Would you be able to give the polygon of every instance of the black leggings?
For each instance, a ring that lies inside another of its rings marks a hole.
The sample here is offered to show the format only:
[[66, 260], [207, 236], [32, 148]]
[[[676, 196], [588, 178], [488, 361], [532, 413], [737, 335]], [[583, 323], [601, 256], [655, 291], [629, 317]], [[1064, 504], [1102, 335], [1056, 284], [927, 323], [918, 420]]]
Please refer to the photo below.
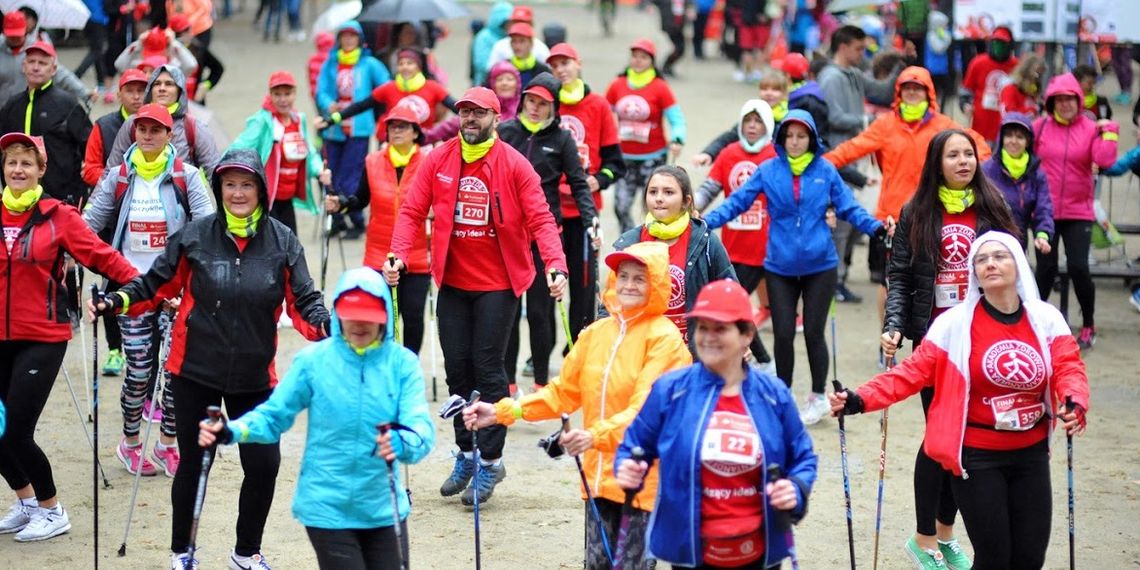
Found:
[[[527, 319], [529, 327], [529, 337], [535, 384], [542, 386], [547, 384], [549, 377], [549, 363], [556, 336], [556, 319], [554, 315], [555, 300], [551, 296], [546, 281], [545, 267], [541, 259], [536, 245], [532, 245], [532, 253], [536, 269], [536, 274], [532, 283], [526, 294]], [[520, 304], [515, 313], [507, 345], [504, 364], [507, 380], [514, 380], [519, 352], [520, 323], [522, 311]]]
[[97, 85], [101, 87], [106, 78], [113, 77], [115, 73], [109, 73], [106, 67], [107, 30], [105, 25], [96, 23], [93, 19], [89, 19], [83, 30], [84, 35], [88, 43], [89, 49], [83, 60], [74, 71], [75, 77], [82, 78], [88, 68], [94, 67]]
[[[962, 517], [975, 552], [973, 566], [974, 570], [1036, 570], [1043, 567], [1050, 536], [1052, 497], [1048, 453], [1046, 445], [1037, 445], [1026, 449], [1008, 452], [981, 452], [991, 456], [1008, 455], [1009, 460], [990, 468], [969, 468], [969, 479], [952, 478], [953, 493], [962, 510]], [[962, 453], [968, 454], [972, 451], [967, 448]]]
[[[221, 405], [224, 398], [227, 417], [238, 418], [269, 398], [272, 390], [238, 394], [228, 394], [179, 376], [172, 376], [171, 383], [175, 398], [177, 440], [181, 455], [181, 462], [171, 488], [172, 514], [171, 552], [180, 553], [187, 551], [203, 452], [197, 441], [200, 421], [206, 418], [206, 407]], [[244, 475], [238, 502], [235, 553], [241, 556], [251, 556], [260, 552], [264, 528], [272, 503], [280, 460], [280, 447], [278, 443], [268, 444], [240, 444], [238, 448]], [[225, 510], [233, 509], [225, 505], [217, 505]]]
[[581, 218], [564, 218], [563, 225], [563, 243], [568, 266], [569, 314], [571, 338], [576, 341], [581, 330], [597, 319], [598, 253], [591, 245]]
[[[952, 474], [927, 455], [921, 443], [916, 456], [913, 474], [913, 483], [916, 523], [916, 533], [928, 536], [936, 536], [936, 521], [949, 526], [954, 524], [958, 508], [951, 487]], [[923, 388], [920, 393], [925, 418], [934, 396], [934, 388]]]
[[824, 394], [828, 367], [828, 349], [824, 335], [828, 312], [834, 293], [838, 272], [833, 268], [817, 273], [798, 277], [783, 276], [767, 271], [766, 276], [774, 338], [774, 351], [778, 376], [790, 387], [793, 379], [795, 357], [793, 344], [796, 332], [795, 327], [797, 304], [802, 296], [803, 302], [804, 335], [812, 381], [812, 393]]
[[[738, 282], [742, 285], [749, 294], [754, 292], [765, 275], [764, 266], [755, 266], [742, 263], [733, 262], [732, 265], [736, 274]], [[757, 331], [750, 346], [750, 349], [757, 362], [763, 364], [770, 362], [772, 359], [765, 346], [760, 338], [759, 331]]]
[[1055, 220], [1055, 233], [1050, 241], [1051, 251], [1048, 255], [1037, 252], [1036, 282], [1043, 300], [1048, 300], [1054, 280], [1058, 272], [1059, 242], [1064, 240], [1068, 274], [1072, 282], [1074, 291], [1082, 313], [1083, 327], [1094, 327], [1095, 288], [1089, 269], [1088, 259], [1091, 243], [1092, 221], [1076, 220]]
[[46, 455], [34, 440], [36, 425], [50, 394], [66, 352], [67, 342], [50, 343], [26, 341], [0, 341], [0, 398], [6, 409], [7, 428], [0, 440], [0, 473], [13, 491], [31, 484], [39, 501], [51, 499], [57, 494], [51, 467]]
[[[483, 402], [497, 402], [508, 395], [508, 384], [504, 366], [504, 358], [507, 342], [507, 331], [518, 308], [519, 298], [510, 290], [482, 292], [462, 290], [444, 284], [439, 293], [437, 309], [438, 330], [449, 393], [469, 399], [472, 390], [479, 390]], [[506, 426], [498, 425], [478, 430], [478, 443], [482, 457], [487, 460], [498, 460], [502, 455], [506, 432]], [[465, 426], [461, 415], [456, 415], [453, 421], [455, 442], [462, 452], [472, 452], [472, 436]]]
[[[320, 570], [400, 570], [396, 557], [396, 541], [392, 526], [367, 529], [324, 529], [313, 527], [305, 527], [317, 557]], [[401, 542], [403, 546], [405, 567], [410, 567], [407, 526], [406, 521], [401, 523]]]
[[430, 282], [432, 278], [430, 274], [409, 273], [401, 277], [397, 289], [398, 294], [401, 331], [401, 339], [403, 346], [413, 351], [418, 355], [421, 349], [425, 330], [424, 321], [424, 314]]

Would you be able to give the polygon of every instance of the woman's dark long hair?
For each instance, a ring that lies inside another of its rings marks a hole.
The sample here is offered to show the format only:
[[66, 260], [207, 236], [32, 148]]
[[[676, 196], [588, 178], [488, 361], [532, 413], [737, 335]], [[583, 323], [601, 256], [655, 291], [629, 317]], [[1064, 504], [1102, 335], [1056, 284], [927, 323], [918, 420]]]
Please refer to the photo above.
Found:
[[[946, 183], [942, 170], [942, 157], [946, 144], [951, 137], [960, 136], [967, 140], [977, 157], [977, 144], [964, 130], [950, 129], [938, 133], [929, 144], [918, 188], [903, 210], [909, 210], [910, 228], [909, 235], [905, 236], [911, 245], [912, 263], [919, 259], [938, 260], [940, 253], [943, 208], [938, 195], [939, 187]], [[968, 186], [974, 191], [974, 205], [979, 223], [984, 220], [993, 225], [991, 229], [1008, 232], [1015, 237], [1018, 233], [1008, 206], [1002, 194], [988, 182], [983, 173], [980, 158], [973, 177]]]

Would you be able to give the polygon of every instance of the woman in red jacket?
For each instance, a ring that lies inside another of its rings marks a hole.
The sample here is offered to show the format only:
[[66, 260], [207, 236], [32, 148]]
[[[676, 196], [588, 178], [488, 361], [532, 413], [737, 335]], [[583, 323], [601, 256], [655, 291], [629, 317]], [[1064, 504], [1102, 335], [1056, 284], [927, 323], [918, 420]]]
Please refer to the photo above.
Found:
[[72, 333], [63, 284], [65, 253], [115, 282], [126, 283], [139, 274], [131, 264], [87, 227], [78, 210], [44, 194], [40, 181], [46, 171], [47, 155], [41, 138], [12, 132], [0, 137], [5, 182], [0, 217], [5, 247], [0, 249], [0, 403], [8, 409], [7, 431], [0, 443], [0, 473], [18, 498], [0, 522], [0, 534], [16, 533], [16, 542], [44, 540], [63, 534], [71, 528], [67, 512], [59, 502], [49, 459], [34, 440], [36, 424], [50, 394]]
[[[387, 261], [397, 214], [428, 148], [421, 147], [425, 137], [414, 111], [408, 107], [396, 106], [381, 121], [387, 141], [380, 149], [368, 155], [365, 161], [365, 174], [355, 195], [329, 195], [325, 206], [329, 211], [358, 210], [369, 208], [369, 221], [366, 229], [364, 265], [379, 271]], [[419, 354], [424, 331], [424, 310], [431, 276], [427, 228], [425, 224], [414, 237], [412, 249], [406, 261], [408, 271], [402, 278], [397, 289], [403, 346]]]
[[924, 387], [934, 387], [938, 396], [929, 408], [924, 446], [926, 453], [954, 475], [950, 484], [975, 552], [974, 569], [1042, 568], [1049, 541], [1052, 502], [1049, 467], [1049, 437], [1055, 412], [1069, 434], [1083, 434], [1089, 398], [1088, 377], [1077, 345], [1062, 314], [1040, 298], [1019, 239], [1005, 232], [990, 231], [975, 239], [968, 254], [969, 284], [965, 301], [938, 317], [910, 358], [855, 390], [848, 389], [829, 395], [832, 415], [878, 411], [917, 393]]

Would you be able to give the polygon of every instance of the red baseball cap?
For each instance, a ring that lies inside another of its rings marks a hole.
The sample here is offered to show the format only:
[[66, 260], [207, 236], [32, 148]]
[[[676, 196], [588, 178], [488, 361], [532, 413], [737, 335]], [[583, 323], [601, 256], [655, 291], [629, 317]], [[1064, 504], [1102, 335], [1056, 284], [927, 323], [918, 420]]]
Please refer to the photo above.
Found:
[[991, 40], [998, 40], [1012, 43], [1013, 39], [1012, 31], [1007, 26], [1000, 26], [995, 29], [991, 35]]
[[628, 261], [632, 261], [640, 264], [644, 266], [647, 265], [644, 260], [626, 251], [614, 251], [606, 255], [604, 262], [612, 271], [617, 272], [621, 263]]
[[131, 68], [124, 71], [120, 78], [118, 85], [120, 89], [129, 83], [140, 82], [145, 84], [149, 82], [149, 80], [146, 74], [140, 70], [135, 68]]
[[809, 62], [805, 56], [799, 53], [793, 52], [785, 56], [782, 61], [780, 68], [786, 74], [793, 80], [801, 80], [806, 77], [810, 66]]
[[142, 120], [150, 120], [158, 123], [168, 129], [173, 129], [173, 119], [169, 111], [165, 106], [155, 103], [150, 103], [142, 106], [136, 114], [135, 119], [136, 124]]
[[524, 95], [529, 94], [537, 97], [548, 102], [553, 102], [554, 98], [550, 91], [545, 88], [538, 85], [534, 85], [523, 91]]
[[497, 114], [501, 114], [501, 106], [498, 98], [493, 91], [485, 87], [480, 86], [472, 87], [465, 91], [461, 99], [456, 103], [457, 107], [471, 106], [491, 110]]
[[161, 28], [151, 28], [142, 39], [142, 58], [145, 59], [157, 55], [165, 55], [168, 45], [167, 37]]
[[388, 317], [384, 300], [359, 288], [354, 288], [340, 295], [334, 303], [334, 309], [339, 319], [369, 322], [383, 324], [387, 323]]
[[580, 61], [580, 58], [575, 48], [570, 44], [566, 42], [562, 42], [552, 47], [546, 61], [548, 62], [557, 57], [565, 57], [576, 61]]
[[533, 22], [533, 9], [527, 6], [518, 6], [513, 9], [509, 21], [527, 22], [529, 23]]
[[710, 282], [700, 291], [691, 311], [686, 314], [686, 318], [701, 318], [724, 323], [743, 321], [751, 321], [753, 317], [753, 309], [748, 293], [739, 283], [726, 279]]
[[534, 38], [534, 29], [530, 24], [523, 22], [518, 22], [511, 25], [507, 34], [512, 36], [516, 35], [530, 38]]
[[410, 106], [404, 105], [396, 105], [382, 118], [382, 122], [386, 125], [389, 121], [396, 121], [405, 122], [417, 127], [420, 125], [419, 120], [415, 112]]
[[6, 150], [11, 144], [20, 143], [36, 148], [38, 152], [43, 159], [45, 164], [47, 163], [47, 153], [42, 136], [32, 136], [19, 132], [12, 132], [0, 136], [0, 150]]
[[56, 59], [56, 52], [54, 47], [50, 43], [40, 40], [27, 47], [25, 53], [32, 51], [39, 51], [46, 54], [54, 60]]
[[642, 38], [633, 42], [630, 46], [630, 50], [640, 50], [645, 52], [655, 59], [656, 55], [656, 48], [654, 43], [650, 39]]
[[296, 87], [297, 83], [295, 77], [288, 71], [279, 70], [271, 73], [268, 83], [268, 88], [271, 89], [281, 86], [287, 86]]
[[3, 22], [3, 34], [8, 37], [22, 37], [27, 34], [26, 17], [22, 12], [15, 10], [4, 15]]
[[170, 17], [168, 21], [169, 28], [173, 30], [176, 34], [180, 34], [189, 30], [191, 26], [189, 18], [183, 14], [175, 14]]

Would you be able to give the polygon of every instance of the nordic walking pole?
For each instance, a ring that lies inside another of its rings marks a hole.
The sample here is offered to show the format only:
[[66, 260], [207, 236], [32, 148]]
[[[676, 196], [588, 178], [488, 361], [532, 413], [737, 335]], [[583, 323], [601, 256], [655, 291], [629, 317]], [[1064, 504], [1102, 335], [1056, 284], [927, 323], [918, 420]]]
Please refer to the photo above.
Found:
[[[571, 329], [565, 302], [562, 298], [558, 298], [556, 301], [563, 326], [563, 332], [564, 332], [568, 348], [573, 350], [573, 340], [571, 334]], [[553, 278], [557, 271], [558, 270], [552, 269], [549, 272]]]
[[[839, 427], [839, 435], [841, 455], [841, 461], [845, 501], [850, 563], [851, 570], [856, 570], [855, 552], [853, 538], [853, 523], [851, 503], [850, 483], [847, 456], [847, 449], [845, 429], [845, 422], [842, 410], [837, 416]], [[843, 385], [836, 379], [832, 381], [834, 390], [838, 393], [843, 391]], [[834, 319], [833, 321], [833, 332], [834, 330]]]
[[[878, 566], [879, 548], [881, 530], [882, 512], [884, 501], [884, 490], [888, 429], [888, 419], [889, 407], [883, 409], [880, 421], [881, 434], [879, 464], [877, 498], [873, 554], [873, 570], [877, 570]], [[887, 254], [887, 267], [889, 272], [890, 260], [892, 248], [892, 239], [889, 235], [884, 237], [884, 243]], [[886, 359], [887, 371], [893, 368], [896, 362], [895, 355]], [[887, 284], [889, 288], [889, 280]]]
[[[474, 528], [475, 550], [475, 566], [476, 570], [481, 570], [480, 516], [480, 510], [478, 490], [478, 480], [480, 465], [480, 455], [477, 438], [478, 430], [472, 430], [472, 452], [474, 464], [474, 472], [473, 477], [472, 492], [474, 507]], [[477, 403], [480, 401], [481, 395], [478, 390], [473, 390], [470, 397], [465, 406], [468, 407]]]
[[[84, 385], [86, 400], [88, 403], [88, 411], [86, 421], [91, 423], [93, 420], [90, 410], [91, 395], [90, 392], [90, 384], [87, 378], [87, 371], [86, 367], [82, 367], [84, 374]], [[76, 262], [75, 267], [77, 287], [81, 298], [83, 289], [84, 273], [81, 267]], [[81, 341], [81, 353], [85, 351], [87, 344], [86, 333], [84, 327], [80, 326], [79, 329]], [[82, 299], [80, 299], [80, 305], [82, 308]], [[99, 316], [95, 318], [98, 320]]]
[[[204, 503], [209, 473], [213, 458], [211, 451], [216, 447], [216, 443], [202, 450], [203, 454], [201, 468], [193, 511], [192, 525], [190, 531], [188, 554], [186, 558], [187, 565], [193, 564], [196, 550], [196, 538], [199, 526], [200, 518]], [[226, 421], [219, 406], [208, 406], [207, 411], [208, 421], [212, 424]]]
[[438, 338], [436, 310], [436, 292], [433, 278], [429, 277], [429, 300], [430, 316], [431, 338], [431, 366], [432, 388], [432, 398], [433, 402], [438, 401], [437, 382], [437, 342]]
[[[60, 367], [68, 387], [73, 403], [85, 435], [85, 438], [94, 450], [94, 445], [89, 431], [86, 425], [86, 421], [83, 416], [83, 412], [80, 405], [69, 374], [66, 367]], [[111, 486], [100, 461], [98, 468], [103, 481], [104, 489], [109, 489]]]
[[[401, 343], [402, 334], [401, 333], [401, 326], [399, 306], [399, 302], [398, 283], [397, 286], [390, 287], [393, 301], [393, 319], [395, 335], [395, 339], [397, 343]], [[392, 252], [387, 253], [387, 261], [390, 267], [395, 267], [396, 255]]]
[[[587, 499], [595, 524], [598, 526], [606, 557], [610, 561], [611, 567], [617, 567], [617, 562], [614, 558], [604, 524], [599, 511], [593, 494], [587, 480], [583, 467], [580, 455], [574, 455], [576, 465]], [[566, 413], [561, 414], [562, 429], [564, 434], [570, 431], [570, 416]]]
[[[397, 567], [401, 570], [406, 570], [405, 561], [406, 558], [404, 554], [401, 527], [401, 522], [399, 514], [397, 488], [394, 467], [394, 461], [385, 458], [389, 487], [391, 503], [394, 521], [393, 530], [395, 534], [397, 551]], [[390, 424], [377, 424], [376, 428], [382, 436], [389, 433], [390, 428]]]
[[[99, 564], [99, 474], [101, 470], [101, 465], [98, 457], [99, 435], [98, 408], [98, 383], [99, 379], [98, 360], [98, 317], [92, 323], [92, 406], [93, 429], [92, 440], [92, 457], [93, 461], [92, 472], [93, 496], [93, 522], [94, 536], [93, 545], [94, 569], [98, 570]], [[103, 295], [96, 284], [91, 284], [91, 297], [94, 303], [102, 299]]]
[[326, 210], [324, 203], [329, 195], [329, 186], [322, 184], [322, 211], [323, 215], [322, 224], [321, 249], [320, 288], [323, 294], [326, 289], [326, 280], [328, 264], [329, 248], [330, 243], [333, 214]]
[[[781, 511], [775, 511], [773, 523], [780, 529], [784, 530], [786, 543], [787, 543], [792, 570], [799, 570], [798, 558], [796, 552], [794, 544], [794, 532], [786, 514]], [[772, 483], [784, 478], [779, 464], [772, 464], [768, 466], [767, 475], [767, 482]]]
[[[1069, 566], [1070, 570], [1075, 570], [1075, 505], [1074, 484], [1073, 461], [1073, 435], [1066, 430], [1067, 454], [1067, 475], [1068, 497], [1068, 524], [1069, 546]], [[1071, 396], [1067, 396], [1065, 406], [1067, 412], [1072, 412], [1074, 406]]]
[[[629, 538], [628, 534], [632, 516], [634, 511], [633, 503], [636, 495], [641, 489], [640, 485], [637, 489], [626, 489], [622, 509], [616, 548], [614, 570], [623, 570], [625, 553], [628, 543]], [[644, 449], [640, 447], [636, 447], [631, 450], [631, 458], [636, 462], [644, 461], [645, 453]]]

